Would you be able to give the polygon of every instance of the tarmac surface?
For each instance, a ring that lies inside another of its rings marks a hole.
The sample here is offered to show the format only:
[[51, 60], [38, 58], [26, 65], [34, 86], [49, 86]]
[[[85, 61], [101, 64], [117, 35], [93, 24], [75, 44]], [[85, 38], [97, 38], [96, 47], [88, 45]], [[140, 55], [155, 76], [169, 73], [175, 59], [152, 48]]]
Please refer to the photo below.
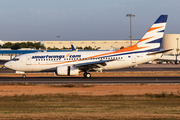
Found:
[[[28, 77], [24, 79], [25, 78], [19, 77], [0, 77], [0, 83], [14, 82], [16, 83], [18, 82], [38, 84], [65, 84], [69, 83], [80, 84], [84, 83], [85, 84], [137, 84], [141, 83], [150, 84], [161, 84], [166, 83], [180, 84], [180, 78], [179, 76], [167, 77], [110, 77], [112, 76], [106, 77], [93, 77], [88, 79], [80, 76], [76, 77]], [[115, 70], [107, 70], [110, 72], [132, 71], [180, 71], [180, 65], [167, 65], [160, 64], [156, 65], [150, 64], [143, 64], [136, 66], [133, 68], [126, 68]], [[1, 75], [2, 73], [6, 74], [10, 73], [14, 73], [14, 71], [6, 69], [1, 68], [0, 71]]]
[[[173, 64], [143, 64], [136, 66], [133, 68], [125, 68], [113, 70], [104, 70], [108, 72], [113, 72], [128, 71], [180, 71], [180, 64], [177, 65]], [[0, 73], [16, 73], [12, 70], [7, 69], [3, 68], [0, 68]]]
[[94, 77], [90, 78], [78, 77], [29, 77], [25, 78], [19, 77], [1, 77], [0, 79], [0, 83], [8, 83], [6, 82], [15, 83], [23, 83], [40, 84], [66, 84], [70, 83], [77, 84], [142, 84], [140, 83], [149, 84], [163, 84], [161, 83], [168, 84], [172, 83], [175, 84], [180, 84], [180, 77]]

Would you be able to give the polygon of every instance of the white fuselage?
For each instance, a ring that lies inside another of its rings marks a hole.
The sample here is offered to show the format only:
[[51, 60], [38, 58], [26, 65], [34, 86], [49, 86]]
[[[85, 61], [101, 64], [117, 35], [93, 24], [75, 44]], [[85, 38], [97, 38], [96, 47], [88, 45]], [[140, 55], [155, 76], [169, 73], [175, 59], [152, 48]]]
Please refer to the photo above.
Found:
[[[150, 61], [161, 57], [162, 54], [150, 55], [146, 55], [149, 53], [139, 53], [120, 55], [115, 55], [117, 54], [111, 55], [106, 55], [104, 54], [111, 52], [109, 51], [92, 51], [94, 52], [88, 51], [85, 51], [81, 52], [48, 52], [34, 53], [26, 54], [18, 56], [14, 59], [10, 61], [5, 64], [6, 67], [12, 69], [16, 71], [21, 71], [25, 72], [29, 71], [33, 72], [34, 71], [38, 71], [55, 72], [57, 67], [60, 66], [71, 66], [84, 63], [88, 63], [106, 60], [112, 60], [108, 62], [107, 61], [105, 66], [101, 66], [101, 70], [110, 70], [115, 69], [124, 68], [132, 66]], [[101, 54], [102, 55], [103, 53], [103, 56], [97, 56]], [[91, 56], [94, 56], [92, 59]]]

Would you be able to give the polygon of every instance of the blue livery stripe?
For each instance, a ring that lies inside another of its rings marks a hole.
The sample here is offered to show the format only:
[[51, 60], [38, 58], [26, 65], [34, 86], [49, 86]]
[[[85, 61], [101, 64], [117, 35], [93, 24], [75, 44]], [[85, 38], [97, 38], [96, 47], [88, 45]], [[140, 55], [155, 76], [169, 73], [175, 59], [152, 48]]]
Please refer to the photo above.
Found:
[[168, 15], [162, 15], [156, 20], [155, 24], [158, 23], [163, 23], [167, 21], [167, 19]]
[[150, 42], [148, 42], [145, 44], [150, 43], [161, 43], [162, 42], [162, 38], [160, 38], [155, 40], [154, 40]]

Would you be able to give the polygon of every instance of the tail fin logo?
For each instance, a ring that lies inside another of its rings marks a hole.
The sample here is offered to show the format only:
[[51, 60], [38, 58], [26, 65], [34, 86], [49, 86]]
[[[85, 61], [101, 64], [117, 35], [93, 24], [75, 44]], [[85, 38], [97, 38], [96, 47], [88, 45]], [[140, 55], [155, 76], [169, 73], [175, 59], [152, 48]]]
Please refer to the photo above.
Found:
[[165, 27], [166, 27], [167, 15], [161, 15], [151, 27], [143, 37], [137, 44], [138, 47], [146, 47], [147, 49], [158, 50], [160, 49], [160, 44], [161, 44], [164, 33]]

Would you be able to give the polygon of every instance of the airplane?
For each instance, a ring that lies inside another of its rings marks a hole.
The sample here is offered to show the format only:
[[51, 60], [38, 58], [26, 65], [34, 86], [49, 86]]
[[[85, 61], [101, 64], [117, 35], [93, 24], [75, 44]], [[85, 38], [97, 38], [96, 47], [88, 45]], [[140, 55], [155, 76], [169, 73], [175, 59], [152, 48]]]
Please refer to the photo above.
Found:
[[71, 48], [74, 53], [76, 50], [72, 44], [71, 43]]
[[172, 49], [165, 50], [161, 50], [160, 47], [164, 33], [168, 15], [160, 15], [160, 16], [145, 34], [142, 38], [137, 44], [115, 51], [94, 51], [62, 52], [49, 52], [33, 53], [25, 54], [18, 56], [17, 56], [12, 60], [9, 61], [4, 64], [5, 67], [16, 71], [16, 73], [20, 73], [23, 74], [24, 79], [26, 77], [25, 72], [55, 72], [57, 76], [58, 75], [68, 75], [66, 76], [75, 75], [79, 75], [80, 72], [84, 72], [83, 76], [90, 79], [91, 75], [88, 71], [97, 71], [117, 69], [129, 67], [144, 63], [161, 57], [164, 53], [169, 51]]
[[173, 63], [178, 64], [180, 60], [180, 55], [178, 54], [179, 55], [175, 54], [162, 54], [164, 55], [160, 58], [158, 58], [158, 60], [169, 61], [171, 63]]

